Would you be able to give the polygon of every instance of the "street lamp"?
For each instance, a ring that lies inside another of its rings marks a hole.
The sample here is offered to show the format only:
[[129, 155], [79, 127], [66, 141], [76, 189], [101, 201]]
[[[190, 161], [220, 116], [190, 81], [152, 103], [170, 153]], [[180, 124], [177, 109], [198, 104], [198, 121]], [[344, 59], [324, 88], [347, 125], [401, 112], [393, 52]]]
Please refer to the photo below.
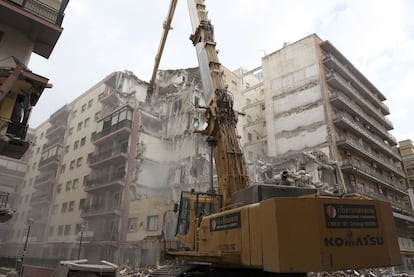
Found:
[[81, 225], [80, 226], [80, 231], [81, 233], [79, 246], [78, 255], [78, 259], [80, 259], [81, 250], [83, 235], [83, 233], [85, 229], [85, 225], [83, 224]]
[[23, 272], [23, 267], [24, 258], [26, 253], [26, 249], [29, 235], [31, 226], [34, 223], [34, 219], [32, 218], [28, 218], [26, 222], [26, 223], [28, 226], [28, 228], [25, 241], [23, 252], [21, 259], [21, 267], [19, 272], [19, 276], [22, 276]]

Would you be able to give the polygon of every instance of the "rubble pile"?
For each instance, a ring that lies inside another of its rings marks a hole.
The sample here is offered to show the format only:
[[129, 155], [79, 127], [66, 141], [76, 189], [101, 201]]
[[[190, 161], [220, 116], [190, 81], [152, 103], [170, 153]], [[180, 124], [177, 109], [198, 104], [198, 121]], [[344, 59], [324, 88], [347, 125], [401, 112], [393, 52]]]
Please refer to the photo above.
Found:
[[156, 266], [138, 267], [132, 267], [125, 265], [124, 265], [120, 267], [120, 276], [123, 277], [146, 277], [150, 275], [153, 271], [157, 269], [157, 267]]

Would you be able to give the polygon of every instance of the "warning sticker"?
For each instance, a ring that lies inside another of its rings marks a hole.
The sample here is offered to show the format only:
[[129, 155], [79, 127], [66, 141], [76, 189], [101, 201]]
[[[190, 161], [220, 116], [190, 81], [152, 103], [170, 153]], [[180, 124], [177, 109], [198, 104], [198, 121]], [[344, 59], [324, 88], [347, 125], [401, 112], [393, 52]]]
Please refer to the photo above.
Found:
[[324, 209], [326, 224], [326, 228], [378, 228], [378, 224], [375, 207], [374, 205], [366, 205], [344, 204], [324, 204]]

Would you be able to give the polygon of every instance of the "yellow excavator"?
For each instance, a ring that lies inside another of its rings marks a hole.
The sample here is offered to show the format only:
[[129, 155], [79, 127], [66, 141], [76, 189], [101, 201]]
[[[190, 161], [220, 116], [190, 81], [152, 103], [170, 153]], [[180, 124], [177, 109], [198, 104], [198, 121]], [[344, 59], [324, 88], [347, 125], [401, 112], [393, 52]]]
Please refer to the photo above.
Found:
[[[236, 131], [237, 113], [233, 108], [233, 97], [226, 87], [223, 77], [223, 71], [217, 55], [213, 26], [207, 16], [204, 0], [188, 0], [193, 33], [190, 38], [196, 48], [203, 85], [208, 105], [204, 108], [208, 127], [200, 132], [205, 134], [210, 145], [214, 150], [214, 156], [218, 179], [218, 191], [212, 188], [207, 192], [182, 192], [180, 203], [177, 207], [178, 217], [176, 237], [183, 245], [178, 249], [167, 249], [167, 254], [171, 257], [189, 262], [179, 270], [171, 267], [153, 275], [174, 273], [174, 276], [204, 274], [211, 276], [227, 275], [236, 276], [256, 276], [291, 275], [306, 276], [306, 272], [316, 272], [366, 268], [387, 267], [401, 264], [401, 260], [392, 209], [389, 203], [377, 200], [349, 199], [319, 196], [314, 189], [261, 185], [249, 186], [249, 182], [244, 159]], [[177, 0], [173, 0], [171, 7], [175, 7]], [[169, 18], [173, 15], [170, 7]]]

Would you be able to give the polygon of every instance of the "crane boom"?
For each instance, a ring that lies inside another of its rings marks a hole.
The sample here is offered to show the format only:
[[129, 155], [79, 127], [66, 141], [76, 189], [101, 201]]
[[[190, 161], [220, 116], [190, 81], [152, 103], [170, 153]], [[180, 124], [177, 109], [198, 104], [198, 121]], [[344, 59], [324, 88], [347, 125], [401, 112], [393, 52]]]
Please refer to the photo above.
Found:
[[170, 6], [169, 8], [167, 17], [163, 24], [163, 31], [159, 47], [155, 59], [155, 63], [153, 69], [152, 74], [147, 92], [146, 99], [148, 103], [151, 99], [154, 89], [155, 81], [158, 70], [162, 55], [165, 45], [170, 28], [171, 30], [171, 25], [174, 14], [178, 0], [171, 0]]
[[206, 108], [207, 128], [200, 132], [208, 136], [208, 140], [214, 148], [214, 155], [218, 178], [219, 192], [223, 197], [224, 207], [230, 206], [232, 193], [244, 188], [248, 187], [248, 178], [243, 153], [239, 144], [236, 128], [237, 120], [237, 113], [233, 108], [233, 96], [227, 89], [223, 75], [223, 70], [219, 61], [216, 48], [216, 43], [214, 39], [214, 27], [208, 19], [206, 10], [204, 0], [188, 0], [188, 5], [193, 31], [193, 33], [190, 38], [195, 46], [202, 80], [206, 98], [209, 103]]

